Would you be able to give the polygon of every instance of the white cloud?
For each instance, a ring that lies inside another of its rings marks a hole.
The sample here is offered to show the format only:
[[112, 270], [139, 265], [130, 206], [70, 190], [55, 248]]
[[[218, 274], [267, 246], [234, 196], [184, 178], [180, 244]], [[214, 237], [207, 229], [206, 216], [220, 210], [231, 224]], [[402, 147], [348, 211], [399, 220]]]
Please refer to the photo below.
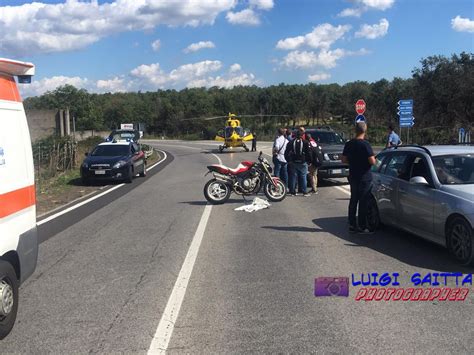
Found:
[[389, 23], [387, 19], [384, 18], [380, 20], [379, 24], [369, 25], [365, 24], [361, 26], [361, 28], [355, 33], [355, 37], [357, 38], [361, 38], [361, 37], [369, 39], [374, 39], [385, 36], [387, 34], [389, 26]]
[[363, 49], [356, 51], [348, 51], [340, 48], [332, 50], [322, 50], [318, 53], [313, 51], [292, 51], [287, 54], [279, 64], [291, 69], [309, 69], [317, 67], [322, 67], [328, 69], [334, 68], [340, 59], [347, 56], [364, 55], [369, 53], [367, 50]]
[[188, 53], [195, 52], [201, 49], [206, 48], [215, 48], [215, 44], [211, 41], [199, 41], [201, 42], [193, 43], [183, 50], [184, 53]]
[[89, 89], [91, 84], [89, 80], [85, 78], [76, 77], [58, 76], [53, 76], [55, 77], [45, 78], [38, 80], [33, 79], [31, 84], [19, 85], [19, 88], [23, 97], [27, 97], [41, 95], [49, 91], [54, 91], [57, 87], [65, 85], [72, 85], [79, 89]]
[[158, 40], [156, 40], [151, 44], [153, 51], [157, 52], [160, 48], [161, 46], [161, 42], [158, 38]]
[[188, 83], [186, 87], [211, 87], [215, 86], [219, 87], [228, 88], [241, 85], [243, 86], [254, 85], [260, 85], [261, 81], [257, 80], [253, 74], [243, 73], [239, 75], [223, 76], [211, 77], [200, 79], [193, 80]]
[[241, 70], [241, 68], [240, 64], [236, 63], [235, 63], [231, 65], [229, 70], [232, 74], [233, 73], [237, 72]]
[[452, 28], [457, 31], [462, 32], [474, 32], [474, 21], [469, 19], [470, 18], [463, 18], [458, 15], [453, 19], [451, 21]]
[[394, 4], [395, 0], [359, 0], [358, 2], [370, 8], [383, 11], [389, 9]]
[[309, 81], [323, 81], [327, 80], [332, 76], [328, 73], [316, 73], [318, 74], [309, 75], [308, 78]]
[[371, 10], [379, 10], [384, 11], [392, 7], [395, 1], [396, 0], [355, 0], [355, 7], [343, 9], [338, 15], [340, 17], [359, 17], [365, 12]]
[[115, 78], [107, 80], [98, 80], [96, 83], [97, 91], [102, 92], [124, 92], [128, 89], [123, 78], [115, 77]]
[[245, 9], [239, 12], [233, 12], [231, 11], [227, 13], [226, 18], [230, 24], [238, 25], [237, 24], [241, 25], [256, 26], [260, 24], [260, 20], [256, 12], [252, 9]]
[[118, 0], [111, 2], [100, 3], [95, 0], [88, 2], [76, 0], [69, 0], [63, 3], [51, 4], [39, 2], [28, 3], [16, 6], [0, 6], [0, 50], [12, 56], [31, 55], [39, 53], [57, 52], [81, 49], [105, 37], [121, 32], [141, 30], [150, 30], [160, 25], [175, 26], [189, 26], [212, 25], [219, 14], [233, 9], [238, 2], [234, 0], [169, 0], [165, 1], [149, 0]]
[[257, 8], [263, 10], [271, 10], [274, 6], [274, 4], [273, 0], [250, 0], [249, 3], [249, 5]]
[[314, 28], [313, 31], [303, 36], [292, 37], [281, 40], [279, 40], [276, 46], [277, 49], [288, 50], [293, 50], [305, 46], [313, 48], [329, 49], [331, 45], [342, 37], [350, 30], [351, 26], [347, 25], [332, 26], [331, 24], [325, 23]]
[[205, 61], [182, 65], [168, 72], [162, 69], [159, 63], [145, 64], [139, 66], [131, 70], [128, 75], [123, 75], [108, 79], [103, 79], [95, 81], [86, 78], [74, 77], [56, 76], [49, 78], [44, 78], [33, 82], [27, 85], [20, 85], [20, 90], [23, 97], [43, 95], [47, 91], [54, 91], [57, 87], [69, 84], [81, 89], [85, 89], [89, 91], [98, 93], [111, 92], [143, 91], [170, 88], [199, 87], [210, 87], [215, 86], [228, 88], [239, 85], [260, 85], [261, 81], [256, 78], [254, 74], [242, 72], [239, 64], [235, 63], [231, 65], [226, 73], [216, 73], [223, 68], [222, 62], [218, 61], [205, 60]]

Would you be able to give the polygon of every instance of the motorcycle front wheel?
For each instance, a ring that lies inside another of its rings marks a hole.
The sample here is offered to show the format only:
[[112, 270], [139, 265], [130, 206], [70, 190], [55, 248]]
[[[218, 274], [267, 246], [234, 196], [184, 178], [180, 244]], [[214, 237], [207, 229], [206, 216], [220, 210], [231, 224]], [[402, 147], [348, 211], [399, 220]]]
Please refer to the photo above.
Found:
[[231, 192], [230, 187], [226, 184], [216, 179], [211, 179], [205, 184], [204, 191], [204, 195], [207, 201], [208, 201], [212, 204], [222, 204], [226, 202], [230, 198]]
[[286, 188], [284, 184], [281, 180], [277, 180], [276, 183], [276, 188], [271, 182], [267, 181], [265, 184], [264, 188], [264, 192], [266, 196], [270, 201], [275, 202], [279, 202], [286, 198], [286, 192], [287, 194]]

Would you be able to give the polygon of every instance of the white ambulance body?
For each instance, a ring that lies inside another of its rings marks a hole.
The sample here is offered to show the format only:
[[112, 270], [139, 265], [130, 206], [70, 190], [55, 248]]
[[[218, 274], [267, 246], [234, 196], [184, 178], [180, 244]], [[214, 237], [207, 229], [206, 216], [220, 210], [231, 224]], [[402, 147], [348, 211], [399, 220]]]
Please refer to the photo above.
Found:
[[10, 331], [14, 324], [18, 307], [18, 286], [34, 272], [36, 266], [38, 251], [38, 243], [36, 225], [35, 190], [33, 161], [30, 137], [23, 105], [14, 76], [18, 77], [20, 81], [27, 80], [34, 74], [34, 66], [30, 63], [26, 63], [0, 58], [0, 339], [4, 338]]

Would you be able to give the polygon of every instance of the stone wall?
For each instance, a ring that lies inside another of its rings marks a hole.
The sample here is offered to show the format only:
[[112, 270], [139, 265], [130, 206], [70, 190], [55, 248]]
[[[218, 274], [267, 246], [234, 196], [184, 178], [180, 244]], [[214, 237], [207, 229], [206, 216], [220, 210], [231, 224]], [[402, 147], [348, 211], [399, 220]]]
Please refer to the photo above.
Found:
[[59, 129], [58, 125], [59, 117], [58, 110], [36, 110], [27, 110], [26, 113], [27, 120], [30, 132], [31, 140], [33, 142], [47, 137], [55, 134], [59, 134]]

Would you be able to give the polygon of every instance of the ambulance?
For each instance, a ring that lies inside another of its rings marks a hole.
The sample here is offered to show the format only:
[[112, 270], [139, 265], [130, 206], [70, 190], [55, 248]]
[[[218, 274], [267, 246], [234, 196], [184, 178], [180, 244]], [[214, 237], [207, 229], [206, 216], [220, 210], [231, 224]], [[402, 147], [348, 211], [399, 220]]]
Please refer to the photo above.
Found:
[[33, 64], [0, 58], [0, 339], [6, 337], [12, 329], [17, 315], [19, 296], [19, 286], [35, 271], [38, 253], [38, 243], [36, 225], [35, 191], [33, 159], [29, 130], [23, 105], [15, 79], [16, 76], [19, 83], [26, 83], [30, 82], [35, 69]]

